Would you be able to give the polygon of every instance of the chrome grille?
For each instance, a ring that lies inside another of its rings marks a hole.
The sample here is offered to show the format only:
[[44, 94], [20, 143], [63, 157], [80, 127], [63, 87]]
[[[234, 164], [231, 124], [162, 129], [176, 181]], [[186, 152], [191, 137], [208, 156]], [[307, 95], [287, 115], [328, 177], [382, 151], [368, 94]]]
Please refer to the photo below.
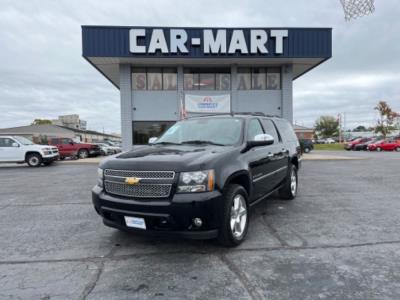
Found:
[[[165, 198], [169, 197], [176, 173], [172, 171], [146, 171], [126, 170], [122, 170], [104, 169], [105, 182], [104, 180], [105, 187], [105, 191], [111, 194], [128, 197], [137, 198]], [[132, 185], [125, 183], [125, 179], [129, 177], [135, 177], [139, 179], [139, 183], [135, 185]]]
[[129, 197], [148, 198], [157, 198], [168, 197], [170, 193], [171, 188], [171, 184], [146, 184], [130, 185], [120, 182], [105, 181], [105, 188], [106, 192], [117, 195]]
[[142, 179], [173, 179], [175, 175], [175, 172], [171, 171], [140, 171], [122, 170], [118, 170], [106, 169], [104, 172], [105, 177], [106, 176], [123, 177], [136, 177]]

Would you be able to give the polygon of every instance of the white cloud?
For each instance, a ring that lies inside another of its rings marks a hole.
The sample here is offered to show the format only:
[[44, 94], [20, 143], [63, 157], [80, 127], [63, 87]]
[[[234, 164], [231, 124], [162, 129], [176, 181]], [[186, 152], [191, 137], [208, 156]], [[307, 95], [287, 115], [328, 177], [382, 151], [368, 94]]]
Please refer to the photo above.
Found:
[[81, 25], [137, 25], [160, 26], [232, 26], [271, 27], [275, 26], [290, 27], [333, 27], [333, 58], [294, 82], [294, 100], [295, 120], [311, 126], [319, 115], [346, 112], [349, 124], [375, 121], [374, 105], [381, 99], [387, 100], [396, 110], [400, 111], [399, 87], [400, 43], [396, 42], [400, 34], [400, 10], [396, 0], [377, 1], [375, 14], [349, 22], [345, 22], [339, 0], [318, 0], [311, 5], [309, 0], [264, 1], [212, 1], [208, 0], [196, 1], [185, 0], [175, 1], [134, 1], [130, 0], [110, 1], [91, 0], [87, 1], [70, 0], [58, 1], [23, 1], [3, 0], [0, 12], [0, 110], [3, 114], [0, 123], [0, 127], [24, 125], [39, 117], [53, 118], [63, 113], [77, 113], [87, 120], [90, 128], [99, 130], [118, 131], [120, 127], [119, 91], [81, 57]]

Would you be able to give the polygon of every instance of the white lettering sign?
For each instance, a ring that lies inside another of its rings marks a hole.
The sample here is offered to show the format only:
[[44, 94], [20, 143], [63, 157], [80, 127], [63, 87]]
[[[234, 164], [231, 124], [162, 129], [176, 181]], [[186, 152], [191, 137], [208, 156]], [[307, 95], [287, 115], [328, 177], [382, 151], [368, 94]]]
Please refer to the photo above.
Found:
[[230, 113], [231, 107], [230, 94], [219, 95], [215, 95], [203, 96], [199, 95], [185, 94], [185, 108], [187, 112], [202, 113]]
[[[191, 49], [200, 47], [204, 54], [232, 54], [239, 53], [243, 55], [252, 54], [269, 54], [267, 46], [270, 39], [275, 40], [275, 47], [274, 51], [270, 50], [275, 54], [283, 54], [284, 50], [284, 39], [288, 37], [288, 30], [282, 30], [274, 29], [269, 31], [261, 29], [244, 29], [246, 30], [237, 29], [231, 30], [231, 34], [228, 34], [228, 29], [216, 29], [218, 30], [206, 29], [202, 30], [202, 36], [189, 37], [186, 29], [152, 29], [149, 42], [145, 45], [146, 35], [151, 30], [142, 29], [130, 29], [129, 34], [129, 52], [136, 54], [141, 54], [146, 53], [153, 54], [159, 52], [165, 54], [189, 53]], [[169, 34], [169, 46], [165, 36]]]

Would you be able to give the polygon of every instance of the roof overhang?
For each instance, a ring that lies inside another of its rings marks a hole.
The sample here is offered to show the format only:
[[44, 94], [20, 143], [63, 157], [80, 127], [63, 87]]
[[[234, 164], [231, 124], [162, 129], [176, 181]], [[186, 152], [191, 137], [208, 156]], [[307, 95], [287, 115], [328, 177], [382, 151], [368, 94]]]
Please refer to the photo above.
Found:
[[[235, 64], [239, 66], [276, 65], [293, 65], [293, 79], [297, 78], [331, 57], [332, 46], [332, 39], [331, 28], [188, 28], [179, 28], [177, 32], [188, 34], [185, 43], [186, 53], [174, 52], [169, 52], [173, 37], [170, 33], [178, 28], [142, 27], [87, 26], [82, 26], [82, 35], [83, 57], [116, 86], [119, 89], [119, 64], [130, 64], [136, 66], [174, 66], [178, 65], [189, 66], [211, 66], [215, 65], [222, 66]], [[264, 32], [269, 39], [265, 42], [265, 53], [256, 52], [243, 54], [240, 49], [234, 53], [218, 51], [214, 53], [204, 53], [205, 34], [206, 30], [213, 32], [213, 37], [216, 37], [221, 30], [226, 38], [225, 45], [226, 49], [232, 42], [234, 31], [244, 38], [237, 43], [242, 41], [248, 52], [254, 42], [253, 33]], [[153, 53], [144, 52], [135, 53], [132, 44], [132, 30], [138, 30], [143, 34], [135, 37], [134, 46], [149, 50], [150, 44], [156, 40], [152, 38], [153, 30], [160, 32], [165, 41], [164, 51], [159, 49]], [[286, 37], [281, 37], [281, 49], [277, 37], [272, 38], [275, 32], [286, 33]], [[194, 44], [196, 40], [201, 44]]]

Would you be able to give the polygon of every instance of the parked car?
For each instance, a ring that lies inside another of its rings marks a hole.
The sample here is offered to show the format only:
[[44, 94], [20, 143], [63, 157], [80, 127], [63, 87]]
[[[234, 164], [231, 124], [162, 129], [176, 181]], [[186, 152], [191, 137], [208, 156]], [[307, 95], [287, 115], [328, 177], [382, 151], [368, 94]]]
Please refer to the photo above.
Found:
[[314, 146], [312, 140], [306, 139], [302, 139], [300, 140], [299, 140], [301, 148], [301, 152], [303, 153], [307, 153], [311, 152], [314, 148]]
[[394, 140], [384, 139], [386, 140], [382, 140], [376, 143], [371, 143], [373, 144], [368, 145], [368, 150], [371, 151], [379, 151], [377, 152], [384, 151], [396, 151], [400, 152], [400, 140]]
[[344, 144], [345, 151], [346, 150], [351, 151], [349, 150], [354, 150], [354, 147], [359, 144], [365, 143], [371, 140], [371, 138], [358, 138]]
[[376, 143], [382, 139], [380, 138], [373, 138], [367, 142], [361, 143], [354, 145], [353, 150], [358, 151], [364, 151], [368, 150], [368, 145], [375, 143]]
[[82, 159], [91, 156], [97, 156], [101, 154], [100, 146], [94, 144], [86, 143], [78, 143], [69, 138], [53, 138], [49, 140], [49, 144], [57, 147], [60, 154], [60, 158], [63, 159], [66, 157], [72, 157], [76, 156]]
[[114, 154], [116, 154], [122, 152], [122, 148], [121, 148], [120, 144], [112, 142], [113, 141], [104, 141], [104, 143], [108, 145], [114, 152]]
[[326, 140], [325, 138], [325, 143], [328, 144], [332, 144], [336, 143], [335, 139], [331, 138], [327, 138]]
[[31, 167], [38, 167], [42, 164], [46, 165], [50, 165], [59, 158], [59, 152], [57, 147], [47, 146], [35, 144], [27, 138], [20, 136], [0, 136], [0, 163], [27, 163]]
[[113, 149], [112, 148], [112, 147], [107, 144], [103, 143], [94, 143], [100, 147], [101, 155], [103, 155], [103, 156], [115, 154], [115, 150]]
[[283, 119], [266, 117], [257, 115], [243, 115], [238, 114], [198, 117], [177, 122], [151, 145], [134, 146], [132, 150], [118, 155], [101, 163], [98, 172], [98, 182], [92, 191], [92, 198], [95, 210], [102, 217], [104, 224], [121, 230], [147, 234], [165, 234], [198, 239], [218, 238], [223, 245], [236, 246], [243, 241], [247, 233], [250, 217], [249, 208], [278, 190], [281, 198], [289, 200], [296, 198], [298, 183], [298, 170], [300, 166], [300, 145], [290, 123]]

